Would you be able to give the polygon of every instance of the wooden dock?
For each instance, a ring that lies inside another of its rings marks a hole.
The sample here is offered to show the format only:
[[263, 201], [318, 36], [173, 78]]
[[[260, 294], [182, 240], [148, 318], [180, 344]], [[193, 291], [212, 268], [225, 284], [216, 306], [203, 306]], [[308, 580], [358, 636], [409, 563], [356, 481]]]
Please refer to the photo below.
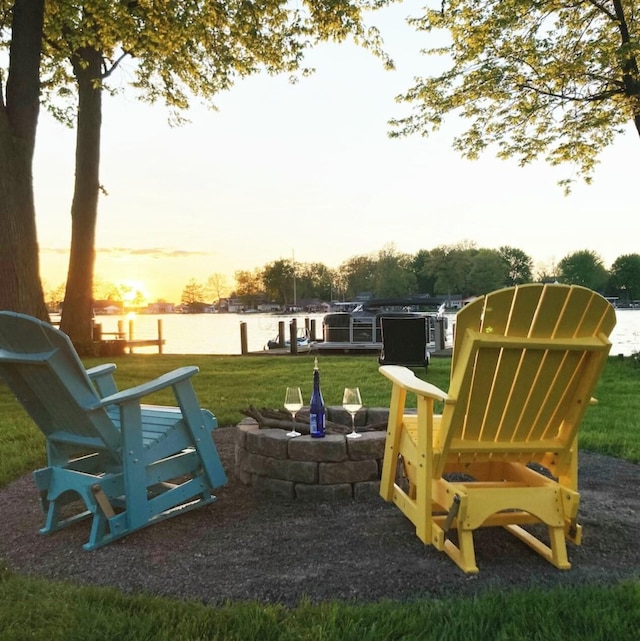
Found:
[[[248, 348], [247, 323], [240, 323], [241, 354], [254, 356], [259, 355], [268, 355], [272, 356], [318, 354], [318, 353], [329, 354], [380, 355], [382, 348], [382, 342], [347, 342], [315, 340], [315, 320], [305, 319], [305, 328], [311, 339], [308, 344], [300, 345], [297, 341], [297, 321], [294, 317], [289, 324], [289, 344], [285, 347], [285, 324], [282, 320], [279, 325], [278, 339], [280, 346], [262, 350], [249, 352]], [[444, 344], [444, 339], [442, 339], [442, 347], [437, 350], [435, 344], [432, 349], [428, 347], [432, 357], [452, 357], [452, 348]]]
[[[134, 321], [129, 319], [128, 329], [128, 333], [125, 332], [123, 319], [118, 321], [118, 330], [114, 332], [103, 332], [101, 324], [94, 324], [93, 333], [93, 340], [101, 343], [104, 348], [105, 355], [115, 355], [124, 354], [126, 350], [130, 354], [134, 353], [134, 348], [145, 347], [157, 347], [159, 355], [163, 353], [163, 347], [166, 342], [163, 335], [162, 319], [157, 319], [157, 338], [137, 339], [134, 336]], [[104, 340], [104, 336], [112, 336], [113, 338]]]
[[[309, 352], [315, 340], [315, 334], [316, 330], [315, 319], [305, 319], [305, 327], [306, 333], [310, 338], [309, 343], [301, 346], [298, 341], [298, 337], [297, 318], [292, 318], [289, 324], [289, 346], [286, 346], [286, 341], [285, 324], [283, 320], [278, 323], [278, 341], [280, 346], [264, 350], [265, 353], [269, 353], [273, 355], [278, 355], [291, 354], [296, 355], [300, 353], [304, 354]], [[241, 355], [249, 355], [248, 345], [247, 322], [240, 322]], [[252, 352], [253, 356], [257, 352]]]

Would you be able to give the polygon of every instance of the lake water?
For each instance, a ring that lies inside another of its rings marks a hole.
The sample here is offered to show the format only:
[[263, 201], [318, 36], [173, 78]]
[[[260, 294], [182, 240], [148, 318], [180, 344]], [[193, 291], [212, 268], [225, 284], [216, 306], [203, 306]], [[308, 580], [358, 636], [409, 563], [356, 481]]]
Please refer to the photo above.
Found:
[[[279, 321], [285, 323], [285, 334], [288, 338], [289, 324], [293, 316], [265, 314], [181, 314], [141, 315], [133, 317], [134, 339], [150, 339], [157, 338], [158, 319], [162, 319], [163, 335], [165, 342], [163, 352], [169, 354], [218, 354], [235, 355], [241, 353], [241, 323], [246, 323], [248, 348], [250, 352], [263, 350], [268, 340], [277, 337]], [[640, 310], [616, 310], [617, 324], [611, 336], [613, 345], [611, 355], [623, 354], [627, 356], [640, 351]], [[96, 317], [96, 322], [102, 324], [103, 333], [118, 331], [118, 321], [123, 321], [126, 333], [129, 328], [129, 317], [113, 315]], [[302, 314], [295, 316], [298, 328], [304, 328], [306, 319], [315, 319], [317, 339], [322, 337], [322, 322], [323, 314]], [[157, 348], [136, 348], [136, 353], [157, 353]]]

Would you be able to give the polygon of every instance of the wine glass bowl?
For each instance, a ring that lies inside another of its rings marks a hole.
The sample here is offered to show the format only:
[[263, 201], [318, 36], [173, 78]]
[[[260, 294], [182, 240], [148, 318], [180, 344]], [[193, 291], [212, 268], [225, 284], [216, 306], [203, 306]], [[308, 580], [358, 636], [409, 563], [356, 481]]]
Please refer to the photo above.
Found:
[[[296, 413], [303, 407], [302, 394], [299, 387], [287, 387], [285, 397], [284, 405], [285, 409], [291, 413], [293, 423], [295, 423], [295, 419]], [[292, 437], [300, 436], [302, 434], [295, 429], [294, 425], [291, 430], [286, 435]]]
[[362, 407], [362, 403], [360, 391], [358, 387], [353, 388], [345, 388], [343, 398], [342, 406], [351, 416], [352, 431], [346, 435], [349, 438], [357, 438], [361, 437], [361, 434], [356, 432], [355, 425], [355, 416]]

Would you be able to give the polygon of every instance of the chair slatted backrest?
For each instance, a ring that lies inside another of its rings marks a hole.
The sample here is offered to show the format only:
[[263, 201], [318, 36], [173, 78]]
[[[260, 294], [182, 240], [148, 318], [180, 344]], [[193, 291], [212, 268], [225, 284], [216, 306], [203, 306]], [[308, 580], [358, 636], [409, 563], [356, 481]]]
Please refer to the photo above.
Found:
[[556, 285], [525, 285], [498, 291], [476, 300], [457, 314], [450, 391], [451, 401], [444, 405], [439, 447], [468, 460], [535, 460], [547, 452], [571, 447], [575, 434], [607, 358], [611, 345], [607, 338], [615, 325], [615, 313], [611, 305], [600, 295], [584, 287]]
[[49, 324], [25, 315], [9, 312], [0, 312], [0, 375], [47, 438], [58, 442], [117, 452], [121, 442], [119, 430], [115, 427], [104, 409], [90, 410], [101, 401], [69, 338], [63, 333]]

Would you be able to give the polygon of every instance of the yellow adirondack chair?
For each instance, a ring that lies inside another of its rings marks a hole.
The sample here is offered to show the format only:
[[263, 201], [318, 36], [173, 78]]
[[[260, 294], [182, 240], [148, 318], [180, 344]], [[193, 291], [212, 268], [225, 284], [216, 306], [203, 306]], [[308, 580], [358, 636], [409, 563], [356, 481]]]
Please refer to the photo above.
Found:
[[[417, 537], [449, 555], [465, 573], [478, 573], [472, 532], [480, 526], [503, 526], [560, 569], [570, 569], [565, 540], [580, 544], [581, 528], [577, 523], [579, 499], [577, 483], [577, 431], [612, 346], [607, 338], [615, 325], [615, 311], [601, 295], [582, 287], [558, 285], [527, 285], [499, 290], [475, 300], [457, 314], [449, 393], [417, 378], [408, 368], [382, 365], [379, 371], [393, 382], [380, 492], [384, 500], [393, 501], [415, 526]], [[538, 522], [547, 526], [548, 544], [531, 529], [522, 526]], [[416, 394], [417, 413], [405, 412], [406, 393]], [[444, 403], [441, 416], [433, 413], [436, 400]]]

